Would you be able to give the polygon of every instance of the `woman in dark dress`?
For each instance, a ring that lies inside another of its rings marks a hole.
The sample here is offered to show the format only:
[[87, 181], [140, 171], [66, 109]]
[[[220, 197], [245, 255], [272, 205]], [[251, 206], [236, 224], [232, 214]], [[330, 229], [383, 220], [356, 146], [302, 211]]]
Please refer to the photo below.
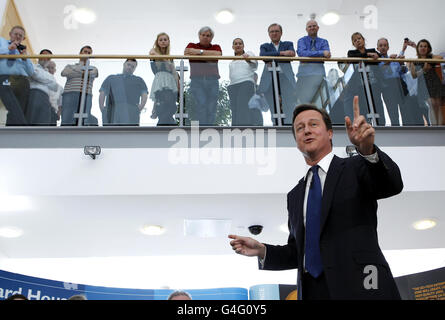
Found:
[[[418, 63], [410, 63], [410, 70], [413, 77], [418, 79], [418, 96], [423, 104], [426, 100], [431, 108], [431, 114], [430, 121], [428, 121], [428, 115], [426, 115], [426, 119], [429, 123], [437, 125], [442, 125], [441, 100], [445, 95], [444, 88], [439, 74], [441, 74], [441, 65], [438, 63], [425, 63], [422, 62]], [[429, 41], [425, 39], [421, 39], [416, 46], [417, 56], [420, 59], [443, 59], [443, 57], [439, 55], [433, 55], [431, 45]]]

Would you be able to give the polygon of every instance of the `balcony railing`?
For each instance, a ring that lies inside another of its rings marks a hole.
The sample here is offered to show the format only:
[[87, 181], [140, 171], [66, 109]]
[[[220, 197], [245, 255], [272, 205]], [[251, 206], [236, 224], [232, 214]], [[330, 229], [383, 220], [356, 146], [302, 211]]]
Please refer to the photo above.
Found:
[[[443, 60], [421, 59], [302, 58], [272, 57], [195, 56], [55, 55], [32, 55], [26, 56], [0, 55], [8, 63], [14, 63], [15, 59], [32, 59], [35, 63], [32, 76], [1, 76], [0, 126], [105, 126], [189, 126], [196, 120], [202, 126], [291, 126], [294, 107], [305, 103], [313, 104], [328, 111], [335, 125], [343, 125], [345, 115], [352, 115], [353, 96], [359, 96], [361, 113], [375, 126], [431, 126], [444, 124], [443, 114], [444, 98], [431, 89], [431, 81], [422, 69], [424, 63], [429, 63], [439, 79], [443, 79]], [[37, 62], [50, 58], [54, 63], [50, 66], [45, 62]], [[443, 81], [440, 90], [445, 91]]]

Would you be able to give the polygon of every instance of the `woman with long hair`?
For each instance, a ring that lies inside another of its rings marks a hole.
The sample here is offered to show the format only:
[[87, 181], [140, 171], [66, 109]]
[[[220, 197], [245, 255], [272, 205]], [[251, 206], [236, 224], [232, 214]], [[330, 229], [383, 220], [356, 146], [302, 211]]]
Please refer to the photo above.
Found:
[[[410, 64], [410, 70], [413, 77], [418, 79], [418, 96], [423, 104], [426, 100], [431, 108], [430, 116], [432, 115], [428, 121], [428, 114], [424, 115], [426, 119], [429, 123], [439, 125], [443, 124], [441, 112], [441, 100], [445, 93], [440, 76], [442, 71], [440, 63], [431, 63], [418, 62]], [[432, 54], [432, 47], [429, 41], [425, 39], [421, 39], [416, 46], [417, 57], [420, 59], [443, 59], [442, 56]]]
[[[159, 119], [157, 125], [176, 125], [176, 122], [173, 117], [177, 110], [177, 106], [176, 104], [178, 92], [178, 75], [175, 68], [174, 62], [170, 59], [158, 59], [154, 60], [151, 60], [151, 68], [155, 76], [152, 86], [150, 96], [154, 103], [152, 118], [157, 116]], [[163, 32], [158, 34], [153, 47], [150, 51], [150, 55], [170, 55], [170, 40], [169, 35]]]

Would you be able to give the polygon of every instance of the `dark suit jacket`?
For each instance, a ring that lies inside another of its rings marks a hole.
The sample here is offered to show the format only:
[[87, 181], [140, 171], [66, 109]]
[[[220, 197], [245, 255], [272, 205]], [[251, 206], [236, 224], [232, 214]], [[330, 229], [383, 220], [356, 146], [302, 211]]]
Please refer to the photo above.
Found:
[[[261, 45], [260, 50], [260, 56], [279, 56], [280, 51], [285, 51], [290, 50], [295, 51], [294, 47], [292, 42], [288, 41], [284, 41], [279, 43], [278, 52], [272, 43], [265, 43]], [[295, 76], [292, 69], [290, 62], [280, 62], [276, 64], [281, 67], [282, 71], [279, 75], [280, 83], [286, 81], [290, 84], [291, 88], [296, 89], [296, 83]], [[272, 82], [272, 77], [271, 73], [267, 69], [268, 67], [266, 63], [261, 78], [259, 87], [257, 91], [263, 93], [267, 92], [271, 86]]]
[[[378, 243], [377, 230], [377, 200], [390, 197], [401, 192], [404, 186], [398, 166], [384, 153], [376, 147], [380, 161], [374, 165], [360, 156], [344, 159], [334, 156], [327, 174], [322, 199], [322, 210], [320, 236], [320, 248], [323, 266], [331, 299], [401, 299], [388, 264], [383, 255]], [[294, 189], [289, 192], [287, 197], [288, 213], [288, 221], [290, 233], [287, 245], [281, 246], [266, 245], [267, 249], [264, 265], [264, 270], [280, 270], [298, 268], [298, 288], [299, 298], [302, 297], [301, 277], [303, 269], [304, 241], [303, 205], [306, 181], [302, 179]], [[374, 265], [377, 269], [378, 288], [366, 290], [364, 285], [364, 281], [368, 274], [363, 272], [366, 265]]]

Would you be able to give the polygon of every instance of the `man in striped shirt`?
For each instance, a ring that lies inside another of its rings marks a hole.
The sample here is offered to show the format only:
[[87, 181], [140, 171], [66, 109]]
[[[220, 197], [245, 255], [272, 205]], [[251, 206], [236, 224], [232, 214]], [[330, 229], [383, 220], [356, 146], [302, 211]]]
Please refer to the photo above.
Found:
[[[82, 91], [84, 84], [87, 58], [81, 58], [78, 64], [67, 65], [61, 73], [62, 76], [67, 78], [64, 90], [62, 104], [62, 125], [76, 125], [77, 123], [75, 114], [80, 113], [80, 106]], [[86, 125], [90, 124], [92, 118], [91, 114], [92, 98], [92, 90], [93, 82], [98, 76], [98, 69], [93, 66], [88, 66], [88, 75], [86, 79], [87, 82], [86, 87], [86, 95], [85, 104], [83, 112], [85, 116], [80, 115], [81, 118], [84, 119], [83, 124]], [[82, 55], [91, 55], [93, 51], [90, 46], [84, 46], [79, 53]]]

